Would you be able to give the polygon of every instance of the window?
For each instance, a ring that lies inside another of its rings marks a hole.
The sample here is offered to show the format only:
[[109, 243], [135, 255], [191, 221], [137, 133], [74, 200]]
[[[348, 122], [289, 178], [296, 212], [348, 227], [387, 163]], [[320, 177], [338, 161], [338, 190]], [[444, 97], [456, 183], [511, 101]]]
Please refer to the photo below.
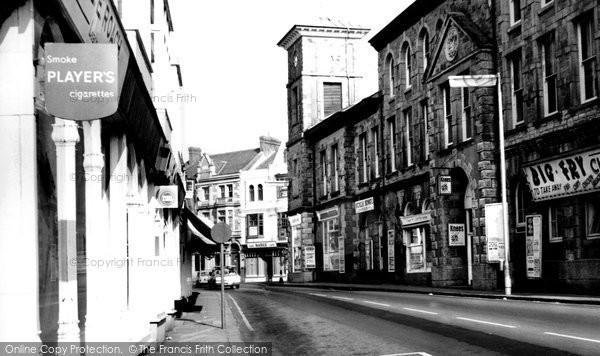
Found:
[[204, 199], [204, 201], [209, 201], [210, 199], [210, 194], [209, 187], [202, 187]]
[[210, 220], [210, 213], [208, 212], [203, 212], [202, 215], [205, 219]]
[[554, 50], [554, 37], [552, 34], [542, 42], [542, 64], [544, 81], [543, 85], [544, 107], [544, 115], [547, 116], [556, 112], [557, 110], [557, 90], [556, 85], [557, 79]]
[[549, 240], [551, 242], [561, 242], [562, 240], [561, 229], [560, 218], [559, 214], [560, 206], [555, 205], [551, 205], [548, 209], [548, 213], [549, 233], [550, 233]]
[[513, 56], [509, 60], [510, 65], [511, 87], [511, 92], [512, 98], [511, 102], [512, 106], [512, 110], [513, 128], [520, 124], [524, 122], [523, 109], [523, 92], [521, 74], [521, 53], [519, 52]]
[[579, 22], [578, 27], [579, 57], [579, 65], [580, 85], [581, 101], [584, 102], [592, 99], [596, 97], [596, 71], [595, 64], [596, 58], [594, 48], [594, 25], [592, 16], [587, 16]]
[[359, 183], [363, 183], [367, 182], [368, 179], [367, 174], [367, 145], [366, 134], [364, 133], [359, 136], [360, 146], [361, 151], [360, 156], [361, 163], [359, 166], [360, 170], [359, 175]]
[[155, 2], [154, 0], [150, 0], [150, 24], [154, 24], [155, 20], [154, 11], [155, 6]]
[[263, 214], [250, 214], [246, 216], [247, 222], [247, 237], [250, 238], [263, 237]]
[[333, 185], [332, 190], [335, 192], [339, 191], [339, 182], [338, 161], [338, 144], [334, 144], [331, 149], [332, 155], [332, 165], [331, 169], [333, 172]]
[[427, 30], [424, 29], [421, 34], [421, 42], [423, 57], [423, 70], [425, 71], [427, 68], [429, 63], [430, 55], [429, 35], [427, 31]]
[[249, 276], [254, 276], [254, 277], [258, 276], [258, 257], [246, 257], [246, 276], [251, 277]]
[[452, 132], [452, 121], [451, 104], [450, 91], [450, 87], [446, 85], [442, 89], [444, 117], [444, 139], [445, 147], [449, 146], [453, 143]]
[[299, 122], [300, 102], [298, 94], [298, 87], [294, 87], [293, 89], [292, 87], [291, 102], [291, 107], [292, 113], [291, 115], [292, 119], [292, 123], [296, 123]]
[[218, 212], [217, 221], [220, 223], [226, 223], [226, 211], [224, 210], [219, 210]]
[[286, 242], [287, 240], [289, 228], [289, 222], [286, 213], [278, 213], [278, 241]]
[[227, 187], [227, 195], [229, 198], [233, 198], [233, 184], [228, 184]]
[[387, 79], [388, 90], [387, 90], [390, 96], [394, 96], [395, 94], [395, 79], [394, 60], [392, 54], [388, 54], [386, 61], [386, 65]]
[[255, 192], [254, 187], [255, 186], [251, 185], [249, 187], [249, 197], [250, 201], [254, 201], [255, 199]]
[[155, 61], [155, 36], [154, 32], [151, 32], [151, 63], [154, 63]]
[[416, 227], [403, 230], [403, 238], [406, 245], [406, 269], [407, 273], [425, 272], [430, 270], [430, 267], [427, 262], [427, 248], [426, 244], [427, 236], [427, 231], [426, 227]]
[[258, 199], [259, 201], [263, 201], [263, 188], [262, 184], [259, 184], [257, 188], [258, 188]]
[[324, 116], [327, 116], [342, 109], [342, 87], [341, 83], [323, 83], [324, 107]]
[[410, 108], [404, 112], [405, 136], [404, 152], [405, 156], [405, 165], [408, 166], [412, 165], [412, 150], [413, 146], [412, 119], [412, 114]]
[[423, 159], [427, 160], [428, 158], [429, 160], [429, 137], [428, 120], [428, 116], [427, 112], [428, 108], [428, 104], [426, 100], [422, 102], [421, 103], [421, 109], [423, 121], [424, 129], [424, 137], [422, 138], [423, 142]]
[[464, 142], [472, 137], [472, 122], [471, 111], [470, 98], [469, 87], [462, 87], [461, 90], [461, 99], [462, 107], [461, 116], [462, 136]]
[[411, 87], [411, 67], [412, 69], [411, 62], [411, 54], [410, 47], [407, 43], [405, 46], [404, 54], [405, 68], [405, 81], [406, 87], [407, 89]]
[[225, 199], [226, 195], [225, 185], [221, 185], [219, 186], [220, 192], [220, 197]]
[[323, 196], [327, 195], [327, 162], [326, 151], [324, 150], [320, 152], [320, 158], [321, 180], [321, 195]]
[[587, 232], [586, 236], [589, 238], [600, 238], [600, 201], [597, 196], [595, 199], [591, 199], [586, 202], [586, 228]]
[[541, 7], [544, 7], [552, 3], [554, 1], [552, 0], [541, 0]]
[[299, 189], [298, 167], [298, 163], [296, 158], [292, 162], [292, 168], [293, 176], [291, 181], [290, 182], [293, 196], [297, 196], [299, 193]]
[[186, 183], [186, 191], [189, 192], [193, 192], [194, 182], [190, 180], [187, 180]]
[[380, 161], [379, 132], [379, 127], [375, 126], [377, 127], [372, 128], [371, 133], [373, 147], [374, 157], [373, 164], [374, 168], [373, 170], [375, 179], [376, 177], [377, 179], [380, 175], [380, 171], [379, 167]]
[[336, 217], [320, 222], [323, 245], [323, 269], [326, 271], [339, 271], [339, 225], [338, 218]]
[[522, 182], [518, 182], [515, 190], [516, 194], [515, 199], [515, 203], [516, 225], [519, 226], [524, 226], [525, 222], [525, 217], [529, 203], [531, 202], [531, 195], [526, 184]]
[[233, 210], [227, 210], [227, 225], [231, 228], [233, 228]]
[[396, 128], [395, 117], [391, 117], [393, 118], [388, 119], [389, 139], [389, 155], [387, 171], [389, 173], [396, 172], [396, 163], [395, 159], [396, 155]]
[[521, 15], [520, 0], [510, 0], [510, 25], [514, 25], [520, 22], [521, 20]]

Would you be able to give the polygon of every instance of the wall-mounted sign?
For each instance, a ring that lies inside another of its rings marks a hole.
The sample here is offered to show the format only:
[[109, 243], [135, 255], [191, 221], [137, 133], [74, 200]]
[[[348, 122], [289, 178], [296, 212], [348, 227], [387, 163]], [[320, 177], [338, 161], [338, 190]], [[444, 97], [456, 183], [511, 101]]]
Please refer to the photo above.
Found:
[[88, 44], [46, 43], [45, 48], [45, 102], [47, 111], [54, 116], [70, 120], [85, 121], [107, 117], [115, 113], [118, 107], [119, 98], [118, 81], [118, 50], [116, 44]]
[[327, 220], [328, 219], [335, 218], [339, 215], [339, 211], [337, 207], [329, 209], [317, 212], [317, 216], [319, 221]]
[[361, 213], [369, 211], [374, 210], [374, 199], [375, 198], [372, 197], [361, 200], [355, 202], [355, 207], [356, 213]]
[[388, 252], [388, 271], [391, 272], [395, 272], [395, 230], [388, 230], [387, 236]]
[[315, 248], [314, 246], [304, 246], [303, 248], [304, 262], [305, 268], [314, 268], [316, 267], [316, 263]]
[[465, 246], [465, 224], [454, 224], [452, 223], [448, 225], [449, 246]]
[[527, 278], [532, 279], [537, 279], [542, 277], [542, 243], [541, 239], [542, 229], [541, 223], [542, 219], [542, 215], [529, 215], [525, 217], [526, 225], [526, 258]]
[[301, 224], [301, 214], [296, 214], [298, 215], [289, 216], [288, 219], [291, 226], [296, 226]]
[[451, 176], [447, 175], [439, 175], [438, 178], [438, 194], [441, 195], [451, 195], [452, 193], [452, 180]]
[[400, 221], [403, 228], [406, 228], [411, 227], [416, 225], [420, 225], [429, 223], [431, 219], [431, 217], [430, 213], [421, 213], [423, 214], [418, 214], [401, 217], [400, 216]]
[[524, 172], [534, 201], [539, 201], [587, 193], [600, 190], [600, 149], [573, 155], [562, 158], [540, 163], [524, 168]]
[[178, 186], [174, 185], [167, 186], [159, 186], [155, 187], [155, 197], [159, 208], [178, 208]]
[[256, 226], [252, 226], [248, 228], [248, 235], [251, 236], [258, 236], [258, 227]]
[[250, 248], [270, 248], [277, 247], [277, 243], [275, 242], [256, 242], [252, 243], [247, 243], [247, 247]]
[[505, 257], [503, 225], [503, 211], [501, 203], [497, 203], [493, 204], [485, 204], [485, 226], [487, 241], [487, 261], [491, 263], [504, 261]]
[[339, 249], [338, 247], [339, 255], [339, 273], [341, 274], [345, 273], [345, 240], [343, 236], [339, 236], [338, 239]]

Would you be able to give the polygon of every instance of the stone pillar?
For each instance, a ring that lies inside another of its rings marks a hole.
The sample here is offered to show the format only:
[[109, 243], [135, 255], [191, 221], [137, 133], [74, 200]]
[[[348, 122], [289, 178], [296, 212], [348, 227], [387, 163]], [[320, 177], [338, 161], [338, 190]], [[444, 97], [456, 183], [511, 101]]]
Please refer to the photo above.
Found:
[[76, 171], [75, 158], [75, 145], [79, 140], [78, 127], [75, 122], [56, 118], [52, 134], [52, 138], [56, 145], [57, 167], [57, 199], [58, 235], [59, 289], [58, 342], [78, 342], [80, 334], [78, 324], [77, 256], [76, 243], [76, 181], [73, 177]]
[[84, 161], [85, 177], [86, 229], [86, 257], [88, 261], [87, 270], [87, 310], [85, 326], [85, 338], [87, 342], [99, 342], [111, 340], [110, 313], [106, 306], [105, 294], [110, 292], [106, 288], [110, 283], [107, 267], [98, 265], [98, 261], [107, 260], [107, 246], [108, 228], [107, 206], [104, 198], [103, 181], [104, 156], [101, 152], [101, 120], [83, 122], [84, 138]]
[[34, 114], [34, 81], [35, 77], [32, 51], [34, 40], [33, 1], [29, 1], [14, 11], [0, 26], [0, 76], [6, 84], [0, 86], [0, 142], [2, 142], [0, 185], [5, 188], [0, 204], [0, 342], [40, 342], [39, 332], [38, 265], [38, 225], [36, 135], [36, 118]]

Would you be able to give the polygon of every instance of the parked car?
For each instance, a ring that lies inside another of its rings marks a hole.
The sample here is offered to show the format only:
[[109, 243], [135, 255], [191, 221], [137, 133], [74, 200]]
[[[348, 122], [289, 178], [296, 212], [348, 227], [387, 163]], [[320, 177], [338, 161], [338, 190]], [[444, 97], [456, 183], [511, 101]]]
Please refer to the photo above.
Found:
[[196, 285], [199, 286], [208, 284], [210, 276], [210, 273], [207, 271], [199, 271], [197, 277]]
[[[235, 288], [239, 289], [241, 282], [241, 278], [235, 269], [235, 267], [226, 267], [224, 275], [224, 285], [227, 287]], [[216, 267], [211, 273], [208, 283], [210, 288], [219, 288], [221, 284], [221, 272], [219, 267]]]

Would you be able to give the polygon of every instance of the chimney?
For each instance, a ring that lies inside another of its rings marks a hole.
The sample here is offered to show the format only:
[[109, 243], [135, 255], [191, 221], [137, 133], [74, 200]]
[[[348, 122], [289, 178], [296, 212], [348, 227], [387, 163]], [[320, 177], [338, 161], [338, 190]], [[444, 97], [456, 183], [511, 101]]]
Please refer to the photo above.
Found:
[[266, 154], [269, 154], [278, 150], [282, 142], [275, 138], [267, 136], [261, 136], [259, 137], [260, 145], [260, 151]]
[[199, 162], [201, 158], [202, 153], [202, 149], [198, 147], [190, 147], [188, 148], [189, 154], [189, 164], [194, 164]]

